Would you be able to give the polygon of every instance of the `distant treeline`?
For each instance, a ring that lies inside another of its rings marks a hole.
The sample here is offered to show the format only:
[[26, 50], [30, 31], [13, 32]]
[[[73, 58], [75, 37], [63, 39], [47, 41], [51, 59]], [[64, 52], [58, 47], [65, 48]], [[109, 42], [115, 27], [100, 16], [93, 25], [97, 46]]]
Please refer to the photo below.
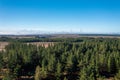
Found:
[[[94, 40], [94, 39], [97, 40], [101, 41], [102, 40], [107, 40], [111, 38], [103, 38], [99, 37], [101, 38], [96, 38], [96, 39], [93, 37], [94, 38], [90, 37], [86, 37], [74, 38], [37, 38], [39, 37], [31, 38], [16, 38], [4, 37], [0, 37], [0, 41], [2, 41], [7, 42], [5, 41], [10, 42], [81, 42], [89, 40]], [[118, 38], [113, 38], [116, 39]]]
[[106, 36], [119, 37], [120, 37], [120, 34], [80, 34], [80, 36], [104, 36], [102, 37]]
[[36, 38], [38, 37], [34, 38], [12, 38], [6, 37], [2, 37], [1, 36], [0, 41], [14, 42], [69, 42], [67, 41], [72, 42], [80, 42], [84, 40], [81, 38]]

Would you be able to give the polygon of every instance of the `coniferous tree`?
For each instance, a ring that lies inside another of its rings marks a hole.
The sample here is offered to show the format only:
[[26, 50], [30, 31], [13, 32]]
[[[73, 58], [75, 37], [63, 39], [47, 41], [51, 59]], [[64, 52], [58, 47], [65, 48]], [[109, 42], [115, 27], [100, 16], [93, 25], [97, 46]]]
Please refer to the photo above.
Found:
[[40, 66], [37, 66], [35, 72], [35, 77], [34, 75], [35, 80], [41, 80], [42, 79], [41, 74], [40, 70], [41, 72]]

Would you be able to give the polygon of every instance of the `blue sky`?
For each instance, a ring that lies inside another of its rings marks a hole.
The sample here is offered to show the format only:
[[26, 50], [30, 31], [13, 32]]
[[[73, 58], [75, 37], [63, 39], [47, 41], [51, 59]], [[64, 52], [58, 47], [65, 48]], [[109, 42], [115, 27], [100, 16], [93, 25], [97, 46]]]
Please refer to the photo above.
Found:
[[120, 0], [0, 0], [0, 31], [4, 33], [9, 33], [23, 31], [39, 31], [58, 32], [72, 32], [91, 33], [120, 33]]

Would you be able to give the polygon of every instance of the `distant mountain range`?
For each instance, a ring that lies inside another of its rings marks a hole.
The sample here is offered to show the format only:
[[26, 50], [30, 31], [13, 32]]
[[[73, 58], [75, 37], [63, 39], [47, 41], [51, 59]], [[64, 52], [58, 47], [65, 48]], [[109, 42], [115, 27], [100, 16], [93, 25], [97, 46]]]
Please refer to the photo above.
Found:
[[0, 35], [35, 35], [48, 34], [78, 34], [90, 36], [92, 35], [95, 36], [99, 35], [97, 36], [102, 35], [108, 35], [106, 36], [111, 35], [120, 35], [120, 33], [116, 32], [118, 33], [111, 33], [113, 32], [109, 33], [93, 33], [95, 32], [91, 33], [89, 33], [81, 32], [83, 33], [79, 32], [68, 32], [62, 31], [58, 32], [54, 31], [48, 31], [34, 30], [21, 30], [17, 31], [0, 31]]

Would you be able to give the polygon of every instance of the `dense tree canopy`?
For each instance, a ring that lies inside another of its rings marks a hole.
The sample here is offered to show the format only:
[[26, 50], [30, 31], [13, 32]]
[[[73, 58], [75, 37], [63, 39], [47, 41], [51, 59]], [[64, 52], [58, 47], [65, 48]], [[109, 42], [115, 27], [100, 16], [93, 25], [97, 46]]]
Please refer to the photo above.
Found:
[[[68, 40], [68, 39], [62, 41], [54, 44], [54, 46], [49, 46], [46, 48], [43, 46], [41, 46], [37, 47], [36, 45], [26, 44], [22, 42], [16, 41], [17, 42], [12, 42], [7, 46], [6, 47], [6, 51], [4, 51], [0, 52], [0, 70], [5, 69], [9, 70], [9, 75], [16, 79], [21, 78], [21, 76], [33, 76], [35, 80], [44, 80], [42, 79], [49, 80], [95, 80], [105, 78], [113, 77], [114, 78], [117, 80], [119, 80], [120, 78], [120, 39], [104, 39], [100, 38], [96, 39], [92, 38], [93, 39], [87, 38], [85, 39], [80, 39], [83, 41], [70, 41], [73, 39]], [[5, 75], [5, 73], [1, 73], [1, 75]], [[74, 39], [72, 40], [76, 40], [78, 39]]]

